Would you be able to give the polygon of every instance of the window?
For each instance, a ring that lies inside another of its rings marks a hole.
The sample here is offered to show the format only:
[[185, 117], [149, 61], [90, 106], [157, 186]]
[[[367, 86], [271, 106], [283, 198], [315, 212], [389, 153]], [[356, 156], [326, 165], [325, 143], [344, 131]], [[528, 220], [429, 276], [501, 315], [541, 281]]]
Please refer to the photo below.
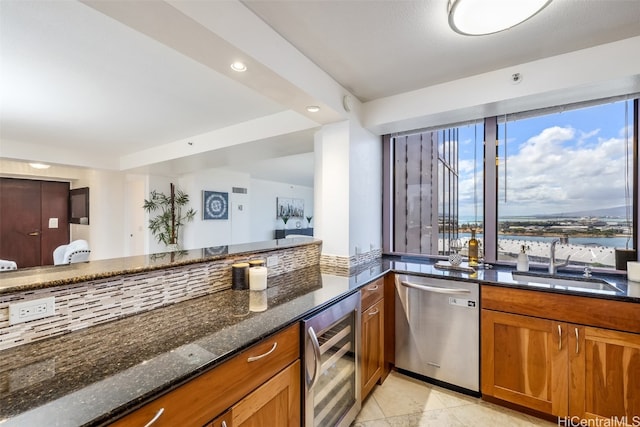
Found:
[[458, 240], [463, 242], [469, 239], [471, 228], [480, 227], [482, 220], [482, 144], [483, 126], [479, 123], [468, 125], [387, 137], [388, 148], [384, 151], [388, 162], [393, 162], [392, 185], [392, 201], [389, 205], [388, 216], [393, 219], [393, 239], [384, 238], [390, 249], [386, 252], [423, 255], [447, 255], [451, 242]]
[[[526, 247], [532, 263], [548, 264], [551, 241], [556, 240], [556, 260], [569, 258], [569, 267], [616, 269], [616, 252], [634, 251], [637, 246], [637, 191], [638, 101], [637, 95], [487, 118], [482, 122], [396, 135], [387, 135], [384, 139], [385, 170], [383, 251], [390, 254], [447, 255], [452, 242], [467, 243], [471, 230], [476, 230], [486, 261], [514, 263], [522, 246]], [[495, 142], [484, 147], [484, 138]]]
[[498, 245], [498, 260], [514, 261], [522, 246], [528, 247], [530, 260], [548, 263], [550, 242], [557, 239], [556, 259], [569, 260], [571, 265], [613, 269], [615, 265], [615, 248], [633, 249], [633, 196], [634, 191], [633, 164], [633, 100], [623, 100], [579, 108], [548, 112], [539, 115], [523, 114], [498, 118]]

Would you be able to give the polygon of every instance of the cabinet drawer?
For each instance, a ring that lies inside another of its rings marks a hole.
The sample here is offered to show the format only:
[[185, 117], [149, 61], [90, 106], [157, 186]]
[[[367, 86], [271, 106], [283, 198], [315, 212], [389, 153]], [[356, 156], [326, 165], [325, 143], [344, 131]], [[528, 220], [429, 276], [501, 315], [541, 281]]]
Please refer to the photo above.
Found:
[[384, 294], [384, 279], [380, 278], [364, 286], [361, 290], [361, 305], [363, 311], [370, 307], [383, 298]]
[[185, 427], [190, 426], [202, 427], [291, 363], [299, 358], [299, 325], [295, 324], [286, 329], [254, 345], [223, 364], [201, 375], [172, 391], [163, 395], [120, 420], [116, 421], [112, 426], [144, 426], [161, 412], [152, 427], [177, 426]]

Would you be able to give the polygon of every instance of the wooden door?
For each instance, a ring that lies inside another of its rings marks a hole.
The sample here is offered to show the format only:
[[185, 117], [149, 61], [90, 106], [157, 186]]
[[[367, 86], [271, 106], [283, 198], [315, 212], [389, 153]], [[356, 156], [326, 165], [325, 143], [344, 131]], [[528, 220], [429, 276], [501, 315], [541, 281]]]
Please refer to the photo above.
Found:
[[525, 316], [510, 314], [482, 309], [482, 341], [481, 345], [482, 357], [482, 393], [506, 401], [542, 412], [558, 416], [566, 416], [568, 407], [568, 364], [566, 347], [567, 343], [567, 325], [553, 321]]
[[363, 312], [362, 317], [362, 342], [361, 361], [362, 391], [361, 395], [363, 400], [369, 394], [382, 375], [384, 360], [384, 298]]
[[0, 183], [0, 258], [16, 261], [19, 268], [53, 264], [53, 251], [58, 245], [69, 243], [68, 207], [69, 183], [5, 178], [1, 178]]
[[602, 418], [608, 420], [616, 418], [620, 423], [615, 425], [640, 425], [640, 335], [590, 327], [570, 325], [568, 350], [570, 365], [569, 411], [571, 415], [586, 419]]
[[234, 427], [255, 427], [272, 426], [295, 427], [300, 426], [301, 422], [300, 366], [299, 360], [289, 366], [232, 407], [232, 418]]

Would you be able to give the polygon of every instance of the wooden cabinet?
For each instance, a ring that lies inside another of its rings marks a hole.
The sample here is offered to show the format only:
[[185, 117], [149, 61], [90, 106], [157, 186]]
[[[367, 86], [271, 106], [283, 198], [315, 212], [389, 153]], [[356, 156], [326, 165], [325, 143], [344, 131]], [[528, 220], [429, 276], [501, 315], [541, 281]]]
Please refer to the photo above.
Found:
[[207, 423], [205, 427], [232, 427], [233, 425], [232, 418], [232, 414], [231, 410], [229, 410], [219, 416], [215, 419], [208, 423]]
[[299, 426], [301, 419], [300, 378], [300, 361], [296, 361], [242, 400], [231, 409], [233, 427], [291, 426]]
[[[269, 402], [271, 398], [280, 403], [280, 397], [270, 396], [268, 392], [275, 392], [277, 388], [262, 388], [293, 365], [297, 365], [298, 376], [286, 390], [287, 397], [289, 393], [297, 393], [296, 400], [300, 400], [299, 370], [300, 344], [298, 323], [258, 343], [217, 367], [191, 380], [177, 388], [161, 396], [111, 425], [119, 427], [144, 426], [155, 418], [153, 427], [176, 426], [186, 427], [221, 426], [224, 420], [226, 427], [236, 424], [235, 414], [231, 411], [231, 423], [223, 413], [249, 396], [256, 389], [262, 389], [265, 395], [261, 397]], [[251, 411], [246, 408], [252, 408], [257, 412], [267, 411], [274, 406], [280, 411], [280, 405], [271, 404], [265, 408], [255, 404], [255, 399], [242, 406], [241, 414], [246, 414]], [[298, 404], [296, 417], [290, 416], [297, 421], [287, 425], [297, 426], [300, 422], [300, 409]], [[291, 379], [290, 375], [284, 377]]]
[[568, 372], [566, 347], [567, 343], [566, 334], [562, 335], [560, 323], [549, 320], [487, 310], [482, 310], [481, 324], [482, 350], [482, 393], [500, 399], [556, 416], [565, 416], [567, 412]]
[[361, 323], [361, 332], [362, 336], [361, 343], [361, 382], [362, 386], [361, 395], [362, 399], [366, 398], [376, 384], [381, 381], [384, 367], [384, 337], [385, 333], [384, 300], [384, 279], [379, 279], [364, 287], [361, 291], [362, 314]]
[[576, 325], [569, 325], [568, 335], [569, 341], [567, 349], [569, 354], [570, 366], [569, 412], [578, 416], [582, 419], [612, 418], [625, 419], [628, 425], [640, 424], [640, 335], [591, 327], [583, 327]]
[[[482, 394], [558, 417], [577, 417], [581, 419], [616, 418], [630, 425], [640, 419], [640, 321], [640, 304], [583, 297], [504, 288], [483, 286], [482, 295]], [[629, 328], [631, 332], [607, 329], [615, 326]], [[577, 324], [574, 319], [588, 324]]]

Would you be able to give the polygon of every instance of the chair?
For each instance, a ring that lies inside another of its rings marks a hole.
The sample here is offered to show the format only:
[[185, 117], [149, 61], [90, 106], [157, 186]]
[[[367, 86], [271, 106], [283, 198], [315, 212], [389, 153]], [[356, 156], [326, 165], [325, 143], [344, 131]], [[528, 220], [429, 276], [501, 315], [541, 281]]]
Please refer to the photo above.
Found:
[[54, 265], [69, 264], [74, 263], [85, 262], [89, 260], [90, 251], [88, 243], [86, 240], [78, 239], [66, 245], [62, 245], [56, 248], [53, 253]]
[[15, 261], [3, 260], [0, 259], [0, 272], [3, 272], [17, 269], [17, 265]]

